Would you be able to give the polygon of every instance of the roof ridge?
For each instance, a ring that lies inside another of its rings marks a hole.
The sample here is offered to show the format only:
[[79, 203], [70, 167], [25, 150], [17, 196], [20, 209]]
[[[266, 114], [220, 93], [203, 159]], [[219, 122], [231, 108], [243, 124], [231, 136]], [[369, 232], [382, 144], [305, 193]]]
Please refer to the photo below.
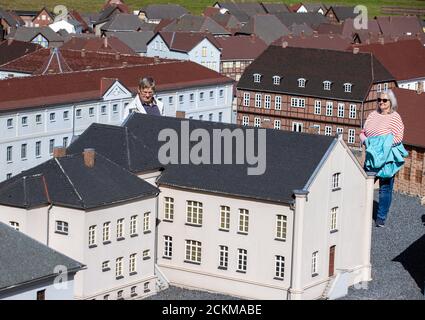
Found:
[[73, 190], [79, 199], [80, 201], [83, 205], [84, 206], [83, 200], [81, 196], [76, 189], [72, 181], [65, 171], [60, 163], [58, 158], [54, 158], [55, 161], [66, 178], [70, 184]]

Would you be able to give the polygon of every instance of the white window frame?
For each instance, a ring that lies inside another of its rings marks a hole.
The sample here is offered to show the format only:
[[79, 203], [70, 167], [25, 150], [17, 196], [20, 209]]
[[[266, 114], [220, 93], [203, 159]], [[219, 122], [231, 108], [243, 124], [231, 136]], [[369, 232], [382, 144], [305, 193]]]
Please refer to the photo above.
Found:
[[203, 212], [203, 205], [201, 202], [189, 200], [186, 203], [186, 223], [199, 226], [202, 226]]
[[249, 116], [243, 116], [242, 119], [242, 125], [245, 126], [249, 126]]
[[275, 110], [281, 110], [282, 102], [282, 97], [277, 95], [275, 97]]
[[13, 146], [7, 146], [6, 151], [6, 161], [8, 162], [12, 162], [13, 160]]
[[134, 215], [130, 217], [130, 236], [135, 236], [139, 233], [137, 232], [138, 226], [138, 216], [136, 215]]
[[278, 279], [284, 279], [285, 263], [285, 257], [277, 255], [275, 257], [275, 278]]
[[221, 207], [220, 205], [220, 214], [219, 229], [229, 231], [230, 229], [230, 207], [222, 205]]
[[103, 261], [102, 264], [102, 266], [101, 267], [103, 272], [111, 270], [110, 269], [110, 262], [108, 259], [107, 261]]
[[7, 118], [7, 128], [9, 129], [13, 128], [13, 118], [9, 118], [8, 120]]
[[341, 174], [342, 173], [338, 172], [332, 175], [332, 179], [331, 186], [332, 190], [340, 189], [341, 183]]
[[326, 104], [326, 116], [333, 116], [333, 102], [327, 101]]
[[321, 114], [321, 101], [319, 100], [315, 100], [314, 107], [314, 114], [319, 115]]
[[255, 107], [257, 108], [261, 108], [262, 106], [262, 94], [258, 93], [256, 93], [255, 96]]
[[281, 128], [281, 120], [274, 120], [274, 129], [276, 129], [280, 130]]
[[145, 214], [144, 212], [143, 221], [143, 232], [146, 233], [151, 231], [150, 226], [150, 212], [146, 212]]
[[247, 270], [247, 251], [246, 249], [238, 248], [238, 256], [237, 271], [245, 273]]
[[378, 83], [380, 84], [377, 84], [377, 90], [378, 94], [380, 92], [382, 92], [382, 84]]
[[21, 144], [21, 160], [26, 160], [27, 158], [27, 144], [25, 143], [23, 144]]
[[118, 278], [123, 277], [123, 257], [120, 257], [116, 259], [115, 270], [115, 277]]
[[250, 93], [244, 92], [243, 101], [243, 106], [249, 107], [250, 103]]
[[280, 85], [280, 83], [281, 77], [279, 76], [273, 76], [273, 84], [276, 85]]
[[338, 106], [337, 117], [342, 118], [344, 117], [344, 113], [345, 105], [344, 103], [338, 103]]
[[353, 92], [352, 91], [352, 84], [350, 83], [344, 83], [344, 92], [349, 93]]
[[291, 98], [291, 107], [304, 108], [305, 108], [305, 99], [303, 98]]
[[312, 253], [312, 266], [311, 270], [312, 276], [317, 276], [318, 274], [318, 257], [319, 253], [320, 252], [316, 251]]
[[19, 231], [19, 223], [15, 221], [9, 221], [9, 225], [17, 231]]
[[356, 104], [350, 104], [349, 111], [349, 118], [352, 119], [356, 119], [357, 117], [356, 118], [357, 112], [357, 108]]
[[276, 215], [276, 239], [284, 241], [286, 241], [287, 233], [287, 216], [278, 214], [280, 215]]
[[164, 197], [164, 220], [169, 221], [173, 221], [174, 219], [174, 198], [170, 197]]
[[41, 156], [41, 141], [36, 141], [35, 150], [35, 154], [36, 158], [42, 157]]
[[261, 74], [255, 73], [254, 75], [253, 73], [254, 83], [260, 83], [261, 81]]
[[327, 80], [325, 81], [323, 81], [323, 89], [329, 91], [331, 90], [331, 84], [332, 82]]
[[121, 218], [117, 220], [116, 237], [119, 240], [124, 238], [124, 218]]
[[388, 91], [388, 83], [384, 83], [384, 84], [383, 88], [384, 92]]
[[133, 274], [137, 272], [137, 255], [138, 254], [134, 253], [129, 256], [129, 274]]
[[238, 229], [238, 233], [248, 234], [249, 228], [249, 210], [245, 209], [239, 209], [239, 218]]
[[341, 127], [337, 127], [336, 129], [336, 133], [339, 134], [343, 134], [343, 128]]
[[338, 207], [335, 207], [331, 209], [330, 224], [330, 232], [336, 232], [337, 230], [337, 223]]
[[332, 126], [325, 126], [324, 135], [329, 136], [333, 135], [332, 134]]
[[264, 108], [269, 109], [271, 108], [271, 96], [269, 95], [265, 95], [264, 98]]
[[143, 251], [142, 256], [143, 260], [151, 259], [150, 258], [150, 249], [147, 249]]
[[255, 117], [254, 120], [254, 127], [261, 127], [261, 118], [259, 117]]
[[303, 132], [303, 123], [299, 122], [292, 122], [292, 131], [295, 132]]
[[184, 261], [200, 264], [202, 260], [202, 244], [200, 241], [192, 240], [186, 240], [185, 253], [186, 260]]
[[68, 235], [69, 231], [69, 226], [68, 222], [57, 220], [55, 222], [55, 232], [60, 233], [66, 235]]
[[354, 144], [355, 142], [355, 129], [349, 129], [348, 132], [348, 143], [350, 144]]
[[298, 81], [298, 87], [303, 88], [305, 88], [306, 79], [304, 78], [299, 78]]
[[88, 242], [89, 247], [91, 246], [95, 246], [96, 244], [96, 225], [93, 225], [89, 227], [89, 231]]
[[222, 269], [227, 269], [228, 267], [228, 263], [229, 251], [228, 246], [220, 245], [219, 246], [219, 268]]
[[103, 243], [110, 242], [111, 238], [110, 228], [111, 222], [107, 221], [109, 222], [105, 222], [103, 225], [102, 233]]
[[172, 258], [172, 247], [173, 247], [172, 243], [173, 239], [172, 236], [165, 235], [164, 238], [164, 251], [163, 256], [166, 258]]

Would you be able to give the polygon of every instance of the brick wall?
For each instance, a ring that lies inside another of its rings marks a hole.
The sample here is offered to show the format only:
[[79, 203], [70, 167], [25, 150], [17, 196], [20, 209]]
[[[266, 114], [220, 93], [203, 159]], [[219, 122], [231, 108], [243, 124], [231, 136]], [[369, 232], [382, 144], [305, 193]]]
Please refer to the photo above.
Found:
[[399, 172], [396, 177], [394, 187], [395, 190], [412, 195], [415, 195], [421, 197], [423, 202], [425, 197], [425, 148], [414, 147], [406, 145], [409, 155], [403, 167]]

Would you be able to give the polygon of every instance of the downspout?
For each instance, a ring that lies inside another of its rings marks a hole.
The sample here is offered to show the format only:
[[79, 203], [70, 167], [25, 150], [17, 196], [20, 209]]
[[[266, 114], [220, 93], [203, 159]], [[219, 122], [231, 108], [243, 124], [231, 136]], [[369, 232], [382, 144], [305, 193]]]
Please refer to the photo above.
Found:
[[53, 204], [50, 198], [46, 181], [44, 176], [43, 174], [42, 178], [48, 203], [50, 204], [47, 210], [47, 232], [46, 241], [46, 245], [49, 246], [49, 242], [50, 224], [50, 212], [53, 206]]
[[72, 118], [72, 136], [71, 140], [72, 142], [75, 138], [75, 105], [74, 103], [72, 110], [73, 117]]
[[293, 280], [294, 266], [294, 260], [293, 258], [294, 256], [295, 231], [295, 211], [296, 213], [295, 206], [295, 202], [294, 200], [290, 203], [289, 207], [293, 212], [293, 222], [292, 237], [291, 256], [291, 261], [290, 280], [290, 285], [287, 291], [287, 300], [290, 300], [290, 293], [292, 289]]

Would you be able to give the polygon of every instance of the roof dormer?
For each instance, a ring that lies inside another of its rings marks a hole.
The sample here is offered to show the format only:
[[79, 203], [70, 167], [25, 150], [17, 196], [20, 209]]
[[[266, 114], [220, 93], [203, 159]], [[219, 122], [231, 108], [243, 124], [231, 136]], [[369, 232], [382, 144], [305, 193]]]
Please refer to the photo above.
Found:
[[260, 83], [261, 81], [261, 77], [262, 75], [258, 73], [254, 73], [253, 75], [254, 81], [254, 83]]
[[352, 84], [350, 83], [344, 83], [344, 92], [346, 92], [351, 93], [352, 91]]
[[332, 82], [328, 80], [324, 81], [323, 82], [323, 89], [326, 90], [331, 90], [331, 84]]
[[273, 77], [273, 84], [276, 85], [280, 85], [281, 79], [281, 77], [276, 75], [274, 76]]
[[303, 88], [305, 87], [306, 79], [304, 78], [300, 78], [296, 81], [298, 81], [298, 87]]

